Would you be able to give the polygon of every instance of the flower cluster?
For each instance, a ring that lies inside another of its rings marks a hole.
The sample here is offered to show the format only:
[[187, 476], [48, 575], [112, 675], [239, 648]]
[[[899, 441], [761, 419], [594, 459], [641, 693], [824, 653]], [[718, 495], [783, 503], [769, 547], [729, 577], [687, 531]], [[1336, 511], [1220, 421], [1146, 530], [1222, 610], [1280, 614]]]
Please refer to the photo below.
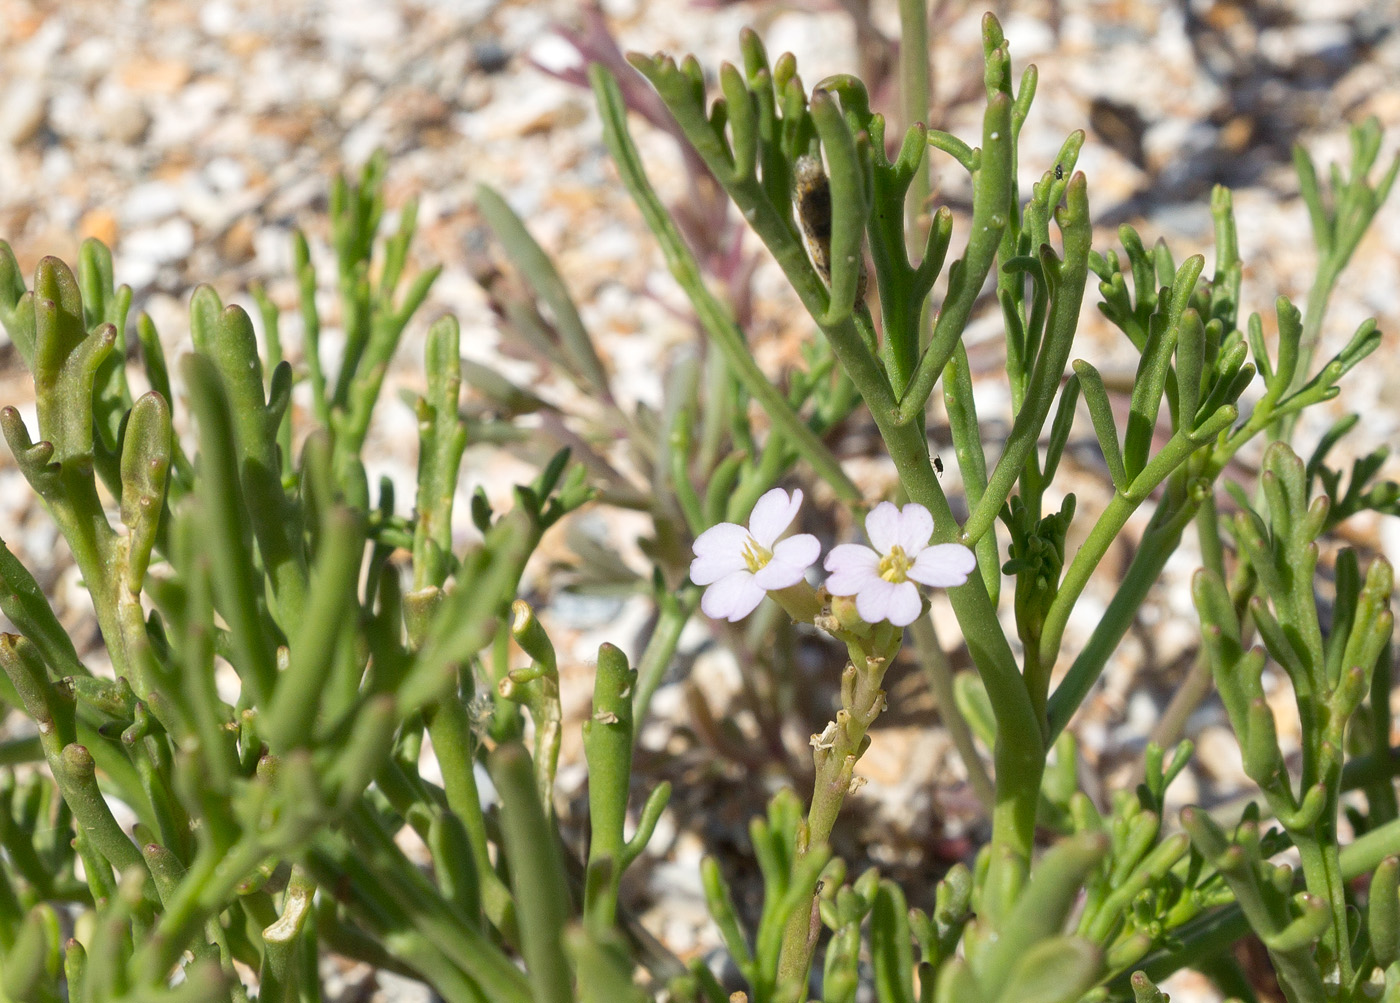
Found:
[[[854, 597], [858, 614], [868, 624], [886, 620], [900, 628], [914, 622], [923, 608], [916, 582], [933, 588], [963, 585], [975, 567], [973, 551], [960, 544], [930, 544], [935, 524], [927, 508], [911, 502], [901, 508], [884, 501], [867, 514], [865, 527], [871, 546], [844, 544], [834, 547], [823, 563], [830, 575], [825, 586], [832, 596]], [[789, 493], [776, 487], [758, 499], [747, 527], [721, 522], [696, 538], [690, 576], [696, 584], [707, 586], [700, 605], [708, 616], [736, 621], [752, 613], [767, 592], [796, 586], [819, 555], [819, 542], [809, 533], [778, 540], [795, 518], [803, 497], [800, 490]]]

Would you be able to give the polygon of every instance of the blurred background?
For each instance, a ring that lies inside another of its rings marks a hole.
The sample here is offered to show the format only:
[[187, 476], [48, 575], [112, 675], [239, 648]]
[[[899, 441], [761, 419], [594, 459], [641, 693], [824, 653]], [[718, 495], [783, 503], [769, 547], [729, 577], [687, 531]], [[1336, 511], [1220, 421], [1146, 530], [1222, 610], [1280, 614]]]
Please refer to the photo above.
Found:
[[[420, 390], [422, 332], [438, 313], [460, 317], [465, 357], [509, 373], [565, 416], [583, 406], [576, 391], [512, 352], [499, 331], [501, 261], [472, 202], [479, 182], [499, 189], [556, 261], [627, 405], [660, 406], [667, 367], [696, 346], [697, 326], [609, 161], [582, 68], [593, 57], [620, 67], [623, 50], [694, 52], [709, 72], [737, 56], [740, 27], [756, 27], [772, 56], [791, 50], [809, 86], [832, 72], [861, 73], [877, 108], [897, 118], [898, 4], [893, 0], [611, 0], [601, 4], [551, 0], [275, 0], [0, 0], [0, 231], [27, 274], [48, 253], [74, 262], [81, 240], [96, 236], [114, 249], [117, 281], [127, 283], [175, 356], [189, 340], [185, 315], [191, 288], [204, 281], [257, 316], [248, 288], [257, 281], [280, 307], [288, 357], [299, 356], [291, 235], [304, 229], [324, 278], [332, 276], [327, 214], [330, 179], [387, 150], [390, 210], [419, 198], [416, 266], [446, 266], [389, 379]], [[1048, 170], [1069, 131], [1088, 130], [1082, 157], [1100, 253], [1115, 245], [1120, 223], [1169, 242], [1178, 259], [1211, 248], [1210, 188], [1233, 188], [1248, 311], [1260, 310], [1270, 335], [1275, 295], [1305, 299], [1317, 261], [1290, 156], [1300, 143], [1324, 166], [1348, 156], [1346, 125], [1375, 115], [1387, 131], [1381, 163], [1400, 146], [1400, 3], [1394, 1], [1033, 0], [997, 3], [1018, 73], [1034, 61], [1040, 90], [1021, 138], [1021, 190]], [[702, 849], [727, 854], [738, 896], [758, 891], [745, 877], [748, 820], [782, 784], [803, 785], [807, 736], [831, 714], [822, 686], [794, 697], [806, 666], [740, 668], [705, 623], [692, 623], [642, 739], [641, 770], [676, 780], [679, 792], [627, 894], [649, 932], [683, 958], [716, 951], [697, 877]], [[837, 832], [838, 853], [926, 883], [980, 843], [981, 812], [916, 670], [891, 675], [891, 705], [859, 770], [869, 781]], [[550, 533], [528, 585], [561, 649], [565, 710], [575, 725], [587, 711], [592, 654], [604, 638], [635, 654], [649, 629], [648, 561], [638, 540], [647, 520], [600, 507]], [[1090, 775], [1080, 779], [1099, 800], [1130, 780], [1144, 743], [1193, 661], [1197, 626], [1185, 585], [1198, 560], [1185, 546], [1075, 725]], [[1327, 359], [1368, 316], [1388, 335], [1382, 348], [1344, 382], [1345, 394], [1302, 425], [1295, 440], [1304, 456], [1332, 420], [1354, 410], [1365, 416], [1336, 459], [1400, 444], [1400, 195], [1386, 206], [1335, 292], [1319, 355]], [[670, 134], [634, 116], [636, 135], [661, 194], [691, 208], [688, 232], [743, 323], [761, 363], [775, 374], [795, 361], [813, 326], [732, 214], [693, 197], [696, 178]], [[0, 535], [36, 574], [88, 656], [101, 645], [87, 600], [61, 540], [5, 450], [0, 450]], [[982, 1], [935, 0], [929, 4], [932, 75], [926, 122], [975, 142], [980, 118]], [[1174, 803], [1227, 801], [1248, 787], [1225, 716], [1208, 701], [1185, 722], [1198, 757], [1173, 790]], [[991, 441], [1008, 413], [999, 313], [988, 299], [967, 332], [978, 402]], [[386, 395], [368, 450], [371, 477], [388, 476], [413, 497], [415, 415]], [[461, 488], [505, 500], [533, 457], [482, 442], [469, 449]], [[870, 429], [847, 428], [837, 454], [872, 500], [891, 490], [894, 474]], [[1133, 353], [1098, 315], [1091, 289], [1074, 354], [1130, 379]], [[356, 966], [330, 964], [331, 999], [428, 999], [419, 989]], [[1400, 557], [1400, 520], [1363, 515], [1346, 524], [1349, 544]], [[1088, 437], [1066, 465], [1083, 510], [1104, 494], [1102, 462]], [[0, 402], [20, 406], [32, 423], [32, 390], [13, 346], [0, 340]], [[1111, 595], [1125, 552], [1087, 592], [1065, 641], [1077, 647]], [[966, 227], [968, 183], [958, 167], [934, 155], [935, 196]], [[561, 812], [584, 803], [576, 727], [566, 727]], [[336, 301], [326, 288], [323, 345], [335, 345]], [[1171, 987], [1182, 998], [1206, 999], [1185, 975]], [[934, 612], [949, 646], [957, 629], [941, 605]], [[649, 110], [640, 77], [629, 84], [636, 109]], [[931, 436], [947, 447], [946, 426], [932, 415]], [[492, 401], [472, 397], [467, 415], [490, 412]], [[462, 504], [461, 541], [474, 533]], [[1400, 477], [1393, 457], [1381, 476]]]

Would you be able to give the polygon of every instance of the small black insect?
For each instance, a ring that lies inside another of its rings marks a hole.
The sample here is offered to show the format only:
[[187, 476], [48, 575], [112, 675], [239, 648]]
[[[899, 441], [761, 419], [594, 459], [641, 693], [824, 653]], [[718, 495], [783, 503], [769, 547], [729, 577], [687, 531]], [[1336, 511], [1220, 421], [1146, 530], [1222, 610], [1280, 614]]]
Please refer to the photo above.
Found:
[[944, 468], [940, 457], [934, 456], [932, 461], [936, 474], [941, 477], [943, 473]]
[[1054, 169], [1054, 175], [1056, 180], [1062, 180], [1064, 175], [1063, 166], [1057, 163]]

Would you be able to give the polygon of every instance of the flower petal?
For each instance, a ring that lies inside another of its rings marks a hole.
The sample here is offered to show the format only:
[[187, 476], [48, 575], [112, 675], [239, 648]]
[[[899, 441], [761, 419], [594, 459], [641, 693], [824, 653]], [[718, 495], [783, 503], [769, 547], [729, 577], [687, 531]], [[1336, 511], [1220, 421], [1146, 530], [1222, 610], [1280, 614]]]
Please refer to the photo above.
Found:
[[816, 560], [820, 552], [820, 544], [816, 537], [810, 534], [799, 534], [778, 542], [773, 549], [772, 560], [755, 574], [755, 583], [765, 589], [781, 589], [794, 585], [803, 579], [806, 571]]
[[877, 577], [866, 582], [856, 594], [856, 607], [861, 619], [868, 623], [874, 624], [887, 619], [893, 602], [896, 585], [881, 578]]
[[745, 569], [727, 576], [711, 585], [702, 596], [701, 607], [705, 614], [715, 619], [726, 619], [732, 622], [742, 619], [751, 613], [766, 595], [765, 591], [754, 583], [754, 575]]
[[865, 518], [865, 531], [873, 548], [881, 555], [888, 554], [891, 548], [900, 542], [899, 535], [901, 521], [899, 508], [890, 502], [880, 502]]
[[964, 584], [976, 565], [976, 559], [972, 550], [960, 544], [938, 544], [927, 548], [920, 552], [907, 572], [908, 577], [931, 587], [952, 587]]
[[910, 580], [895, 585], [887, 606], [887, 619], [895, 626], [904, 627], [915, 621], [922, 611], [922, 599], [916, 586]]
[[696, 557], [690, 567], [690, 579], [698, 585], [708, 585], [734, 572], [747, 569], [743, 550], [750, 540], [748, 532], [743, 527], [730, 523], [721, 523], [703, 532], [696, 540], [693, 547]]
[[830, 575], [825, 584], [827, 589], [832, 595], [845, 596], [856, 595], [868, 582], [881, 580], [878, 573], [879, 555], [868, 547], [856, 544], [843, 544], [834, 547], [828, 554], [823, 565]]
[[720, 552], [730, 552], [742, 555], [743, 548], [749, 537], [748, 529], [733, 523], [724, 522], [711, 527], [700, 534], [693, 543], [693, 550], [697, 557], [704, 557]]
[[917, 503], [910, 503], [903, 506], [900, 515], [897, 543], [905, 550], [906, 554], [912, 557], [928, 546], [934, 527], [933, 517], [925, 507]]
[[774, 488], [763, 495], [755, 505], [749, 520], [749, 530], [754, 539], [763, 547], [771, 550], [776, 540], [790, 525], [800, 507], [803, 495], [800, 489], [795, 489], [790, 499], [787, 492], [780, 488]]

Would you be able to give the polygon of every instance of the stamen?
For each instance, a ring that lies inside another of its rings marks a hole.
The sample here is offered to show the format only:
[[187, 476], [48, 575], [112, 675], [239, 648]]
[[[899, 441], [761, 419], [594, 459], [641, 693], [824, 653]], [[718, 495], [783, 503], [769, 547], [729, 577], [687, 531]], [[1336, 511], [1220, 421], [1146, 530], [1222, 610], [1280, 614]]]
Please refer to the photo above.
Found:
[[758, 544], [751, 536], [745, 545], [743, 554], [746, 565], [751, 573], [756, 573], [772, 559], [772, 552]]
[[907, 581], [907, 570], [911, 567], [913, 562], [907, 555], [902, 546], [894, 545], [887, 554], [882, 557], [879, 563], [878, 569], [880, 577], [887, 581], [897, 584]]

